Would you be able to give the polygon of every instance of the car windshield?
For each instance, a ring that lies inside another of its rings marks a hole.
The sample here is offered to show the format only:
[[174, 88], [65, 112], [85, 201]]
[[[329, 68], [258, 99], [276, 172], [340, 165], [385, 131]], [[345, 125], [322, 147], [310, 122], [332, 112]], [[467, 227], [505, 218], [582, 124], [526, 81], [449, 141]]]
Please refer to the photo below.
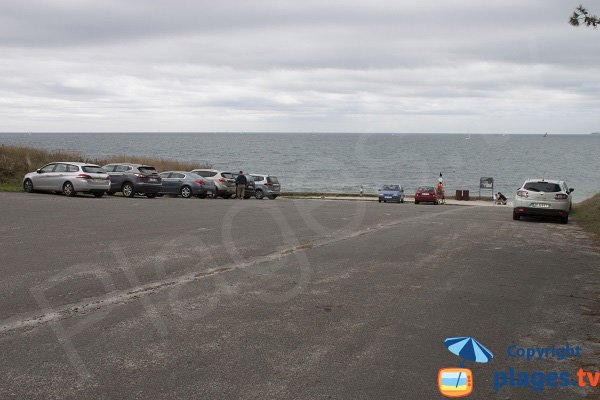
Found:
[[524, 189], [531, 191], [538, 192], [560, 192], [561, 190], [560, 185], [556, 184], [557, 183], [541, 182], [527, 182], [524, 187]]
[[417, 188], [417, 191], [422, 192], [433, 192], [435, 191], [433, 187], [424, 186]]
[[383, 191], [398, 191], [400, 190], [399, 185], [384, 185], [382, 188]]
[[233, 173], [224, 172], [221, 174], [223, 178], [229, 179], [233, 179], [238, 175], [231, 174]]
[[146, 174], [156, 174], [157, 172], [155, 168], [154, 167], [144, 166], [138, 168], [141, 173]]
[[89, 166], [84, 166], [82, 167], [82, 171], [88, 173], [106, 173], [106, 171], [100, 167], [98, 166], [91, 166], [87, 165]]

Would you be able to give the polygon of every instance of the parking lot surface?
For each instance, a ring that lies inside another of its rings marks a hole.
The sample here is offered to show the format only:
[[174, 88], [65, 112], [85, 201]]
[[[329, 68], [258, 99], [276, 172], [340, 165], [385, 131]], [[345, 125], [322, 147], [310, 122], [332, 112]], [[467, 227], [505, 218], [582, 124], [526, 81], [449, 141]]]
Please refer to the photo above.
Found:
[[[443, 346], [445, 337], [473, 336], [495, 354], [490, 364], [465, 363], [474, 374], [474, 398], [516, 398], [577, 399], [598, 395], [598, 388], [548, 388], [536, 393], [526, 387], [493, 388], [493, 372], [513, 368], [523, 371], [568, 371], [575, 374], [580, 367], [598, 372], [600, 251], [577, 225], [541, 220], [513, 221], [508, 207], [469, 207], [316, 200], [241, 200], [165, 198], [75, 197], [42, 194], [0, 193], [0, 355], [0, 398], [33, 399], [438, 399], [437, 376], [439, 368], [458, 366], [460, 360]], [[565, 343], [581, 346], [581, 357], [529, 362], [507, 356], [507, 346], [543, 347]]]

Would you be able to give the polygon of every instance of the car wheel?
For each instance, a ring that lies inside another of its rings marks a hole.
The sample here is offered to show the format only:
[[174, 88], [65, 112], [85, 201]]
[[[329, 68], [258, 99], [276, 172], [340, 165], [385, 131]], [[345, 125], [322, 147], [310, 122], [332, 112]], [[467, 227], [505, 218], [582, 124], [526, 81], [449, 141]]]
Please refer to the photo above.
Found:
[[146, 193], [146, 197], [151, 199], [156, 197], [158, 195], [155, 193]]
[[378, 202], [381, 203], [383, 201], [380, 199], [378, 199]]
[[65, 182], [63, 186], [63, 193], [65, 196], [72, 197], [76, 195], [76, 193], [73, 186], [71, 182]]
[[200, 199], [205, 199], [207, 196], [207, 194], [198, 194], [196, 197]]
[[561, 224], [568, 224], [568, 214], [567, 216], [561, 217], [560, 220]]
[[519, 220], [520, 218], [520, 214], [517, 214], [519, 213], [513, 211], [513, 220]]
[[404, 199], [402, 198], [400, 201], [400, 203], [404, 203]]
[[259, 199], [263, 199], [264, 195], [263, 191], [261, 190], [256, 190], [255, 194], [255, 198], [261, 200]]
[[270, 195], [269, 194], [268, 199], [272, 200], [276, 199], [277, 196]]
[[419, 204], [419, 201], [415, 200], [414, 204], [415, 202], [415, 204]]
[[192, 191], [190, 187], [188, 186], [183, 186], [180, 191], [181, 196], [184, 198], [190, 198], [192, 195]]
[[34, 189], [32, 181], [30, 179], [26, 179], [23, 184], [23, 190], [28, 193], [33, 193], [34, 191]]
[[125, 183], [122, 187], [122, 192], [125, 197], [132, 198], [135, 196], [135, 193], [133, 185], [130, 183]]
[[93, 194], [96, 198], [100, 198], [103, 197], [104, 193], [105, 192], [94, 192]]

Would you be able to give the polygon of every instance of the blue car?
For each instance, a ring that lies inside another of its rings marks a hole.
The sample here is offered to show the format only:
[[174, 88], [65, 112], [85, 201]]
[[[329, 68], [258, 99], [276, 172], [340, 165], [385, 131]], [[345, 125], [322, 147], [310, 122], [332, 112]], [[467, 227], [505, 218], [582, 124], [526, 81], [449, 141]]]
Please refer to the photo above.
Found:
[[403, 186], [399, 185], [385, 185], [380, 189], [378, 191], [378, 200], [381, 204], [381, 202], [392, 202], [403, 203], [405, 198]]

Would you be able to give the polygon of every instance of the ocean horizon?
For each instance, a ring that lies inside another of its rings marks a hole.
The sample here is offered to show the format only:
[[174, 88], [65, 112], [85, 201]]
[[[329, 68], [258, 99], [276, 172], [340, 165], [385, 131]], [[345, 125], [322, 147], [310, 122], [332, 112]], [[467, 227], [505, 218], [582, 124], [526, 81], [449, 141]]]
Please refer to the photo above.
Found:
[[[562, 179], [575, 189], [574, 200], [580, 201], [600, 191], [600, 159], [597, 155], [600, 148], [600, 134], [555, 134], [495, 133], [420, 133], [254, 132], [45, 132], [10, 133], [0, 133], [0, 144], [29, 146], [52, 150], [66, 150], [80, 153], [89, 158], [134, 155], [175, 159], [188, 162], [209, 163], [217, 169], [271, 174], [279, 177], [284, 191], [304, 191], [358, 193], [361, 185], [366, 193], [374, 193], [382, 184], [402, 184], [408, 193], [414, 193], [417, 186], [435, 184], [441, 171], [448, 195], [456, 190], [469, 190], [472, 196], [479, 196], [479, 182], [481, 177], [494, 177], [494, 192], [500, 191], [510, 198], [526, 178]], [[491, 190], [483, 190], [482, 196], [492, 196]]]

